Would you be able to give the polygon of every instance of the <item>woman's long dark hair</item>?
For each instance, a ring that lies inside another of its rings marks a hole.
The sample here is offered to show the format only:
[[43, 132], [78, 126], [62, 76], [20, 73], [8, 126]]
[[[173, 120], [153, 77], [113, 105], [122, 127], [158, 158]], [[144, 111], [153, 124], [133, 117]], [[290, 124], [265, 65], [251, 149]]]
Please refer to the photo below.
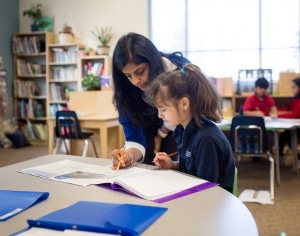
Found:
[[[295, 84], [299, 89], [300, 92], [300, 77], [296, 77], [298, 78], [294, 78], [292, 81], [294, 84], [295, 82]], [[294, 96], [297, 98], [299, 98], [300, 97], [300, 93], [299, 93]]]
[[139, 34], [133, 33], [128, 33], [119, 39], [113, 53], [112, 64], [112, 76], [114, 87], [114, 94], [113, 101], [117, 108], [120, 114], [126, 115], [135, 124], [139, 126], [145, 127], [158, 120], [157, 117], [157, 110], [143, 101], [143, 91], [131, 84], [127, 77], [123, 74], [122, 70], [127, 63], [131, 62], [136, 64], [147, 63], [149, 64], [149, 83], [158, 75], [165, 70], [161, 55], [153, 43], [147, 38]]

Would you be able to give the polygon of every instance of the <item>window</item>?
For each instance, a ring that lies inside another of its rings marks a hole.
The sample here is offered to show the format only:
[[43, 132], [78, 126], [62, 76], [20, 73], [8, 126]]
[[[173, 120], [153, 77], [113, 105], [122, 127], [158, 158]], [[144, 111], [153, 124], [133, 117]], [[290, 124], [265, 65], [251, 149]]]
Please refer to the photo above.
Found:
[[209, 76], [221, 77], [226, 76], [230, 76], [236, 79], [240, 69], [256, 69], [261, 68], [273, 70], [273, 80], [277, 80], [280, 72], [290, 70], [299, 72], [300, 58], [299, 50], [300, 50], [299, 24], [300, 20], [299, 0], [255, 0], [163, 0], [150, 0], [150, 24], [151, 38], [160, 51], [167, 52], [182, 51], [192, 62], [196, 64]]

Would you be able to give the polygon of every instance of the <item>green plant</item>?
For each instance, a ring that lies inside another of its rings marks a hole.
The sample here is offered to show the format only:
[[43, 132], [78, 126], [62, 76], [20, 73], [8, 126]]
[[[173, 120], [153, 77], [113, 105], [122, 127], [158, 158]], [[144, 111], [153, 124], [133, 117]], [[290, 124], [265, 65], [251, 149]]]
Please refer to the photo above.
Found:
[[110, 42], [113, 36], [112, 29], [112, 27], [109, 27], [101, 28], [100, 31], [98, 27], [94, 27], [96, 28], [96, 31], [91, 31], [91, 32], [100, 42], [102, 46], [108, 46], [108, 45]]
[[89, 91], [90, 90], [101, 90], [101, 86], [100, 81], [101, 83], [101, 77], [91, 74], [88, 74], [82, 81], [82, 85], [85, 89]]
[[41, 19], [43, 15], [42, 14], [42, 9], [41, 11], [42, 5], [40, 4], [32, 4], [30, 9], [24, 10], [23, 12], [23, 16], [27, 16], [31, 19], [33, 24], [37, 24], [40, 19]]

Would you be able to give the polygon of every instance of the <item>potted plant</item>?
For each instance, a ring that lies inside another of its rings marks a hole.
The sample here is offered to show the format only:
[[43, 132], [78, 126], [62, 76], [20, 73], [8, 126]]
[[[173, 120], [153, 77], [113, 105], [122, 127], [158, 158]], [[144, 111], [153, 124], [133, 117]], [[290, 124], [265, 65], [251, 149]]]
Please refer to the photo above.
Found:
[[63, 30], [59, 32], [58, 38], [58, 42], [61, 44], [64, 44], [73, 43], [73, 39], [74, 35], [72, 32], [72, 27], [66, 24], [64, 24], [63, 29]]
[[82, 81], [82, 85], [85, 89], [86, 91], [101, 90], [101, 77], [97, 76], [93, 74], [88, 74]]
[[107, 27], [99, 29], [97, 26], [95, 31], [91, 31], [92, 34], [99, 40], [100, 44], [98, 47], [98, 54], [108, 54], [109, 52], [110, 47], [109, 44], [113, 36], [112, 29], [112, 27]]
[[32, 22], [31, 27], [31, 29], [33, 32], [38, 30], [38, 26], [39, 20], [43, 17], [42, 12], [42, 5], [40, 4], [32, 4], [30, 9], [24, 10], [23, 12], [23, 16], [26, 16], [30, 18]]

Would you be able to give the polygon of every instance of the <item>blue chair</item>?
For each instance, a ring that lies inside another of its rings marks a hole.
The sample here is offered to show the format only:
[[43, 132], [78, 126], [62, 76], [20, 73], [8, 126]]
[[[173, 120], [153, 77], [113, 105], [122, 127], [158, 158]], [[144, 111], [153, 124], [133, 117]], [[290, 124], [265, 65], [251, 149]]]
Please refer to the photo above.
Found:
[[270, 162], [270, 167], [269, 171], [270, 179], [270, 190], [271, 198], [274, 199], [274, 160], [269, 149], [269, 145], [267, 132], [265, 126], [264, 118], [255, 116], [235, 116], [232, 120], [230, 131], [229, 139], [231, 144], [234, 155], [238, 156], [239, 161], [243, 157], [256, 157], [267, 158]]
[[68, 155], [69, 151], [66, 142], [66, 140], [81, 140], [84, 142], [84, 146], [82, 154], [83, 157], [86, 157], [87, 152], [89, 143], [89, 140], [92, 144], [93, 148], [96, 157], [98, 157], [98, 155], [94, 141], [90, 138], [93, 134], [94, 133], [88, 132], [82, 132], [79, 121], [77, 115], [75, 111], [68, 110], [66, 111], [57, 111], [56, 114], [56, 121], [55, 134], [57, 139], [55, 148], [53, 152], [55, 155], [61, 146], [63, 142], [66, 149]]

